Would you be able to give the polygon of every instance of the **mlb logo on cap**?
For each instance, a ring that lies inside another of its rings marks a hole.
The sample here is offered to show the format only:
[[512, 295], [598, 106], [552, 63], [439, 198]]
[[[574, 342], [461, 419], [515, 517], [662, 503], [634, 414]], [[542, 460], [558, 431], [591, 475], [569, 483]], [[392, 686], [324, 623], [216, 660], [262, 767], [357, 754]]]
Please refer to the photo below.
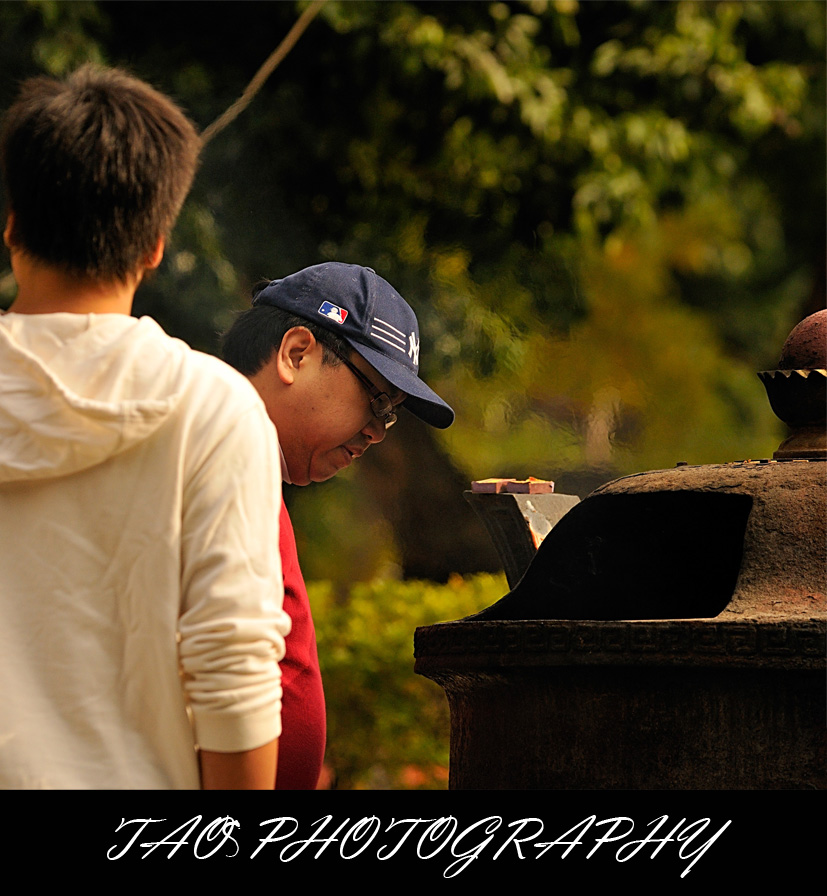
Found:
[[343, 324], [348, 314], [347, 310], [341, 308], [326, 300], [319, 308], [319, 313], [339, 324]]

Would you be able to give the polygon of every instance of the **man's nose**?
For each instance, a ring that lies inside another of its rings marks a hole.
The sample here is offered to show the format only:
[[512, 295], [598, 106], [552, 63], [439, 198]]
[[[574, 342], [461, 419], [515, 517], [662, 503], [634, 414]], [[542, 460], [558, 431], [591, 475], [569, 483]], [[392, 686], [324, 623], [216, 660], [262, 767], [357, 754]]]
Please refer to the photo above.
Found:
[[372, 414], [370, 419], [362, 431], [369, 439], [371, 443], [379, 443], [385, 439], [386, 431], [384, 421]]

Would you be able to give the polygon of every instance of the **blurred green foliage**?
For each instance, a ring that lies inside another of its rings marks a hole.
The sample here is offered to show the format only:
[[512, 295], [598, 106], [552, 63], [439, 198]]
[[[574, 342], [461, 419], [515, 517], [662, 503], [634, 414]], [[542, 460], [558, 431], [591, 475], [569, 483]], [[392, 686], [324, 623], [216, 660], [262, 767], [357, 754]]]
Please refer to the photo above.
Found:
[[[245, 307], [250, 283], [330, 258], [369, 264], [393, 282], [419, 313], [423, 334], [422, 371], [459, 410], [457, 426], [434, 437], [469, 478], [528, 474], [553, 478], [562, 470], [606, 465], [618, 471], [768, 454], [783, 432], [768, 408], [755, 372], [772, 366], [789, 328], [824, 295], [817, 285], [824, 262], [824, 4], [818, 0], [752, 2], [516, 0], [512, 2], [330, 2], [246, 110], [207, 145], [198, 179], [160, 272], [139, 292], [135, 313], [149, 313], [194, 346], [214, 352], [234, 309]], [[10, 100], [16, 79], [39, 70], [61, 73], [86, 57], [126, 65], [177, 97], [203, 128], [234, 101], [306, 3], [202, 3], [181, 32], [182, 2], [30, 2], [0, 4], [4, 71], [0, 99]], [[0, 273], [0, 292], [10, 299], [14, 284]], [[295, 505], [316, 501], [310, 493], [292, 498]]]
[[339, 789], [446, 789], [448, 780], [449, 740], [449, 715], [444, 691], [434, 683], [413, 673], [412, 635], [416, 627], [457, 619], [475, 613], [499, 599], [508, 590], [504, 576], [480, 575], [463, 579], [456, 576], [445, 585], [414, 581], [398, 582], [377, 580], [355, 585], [343, 599], [329, 583], [311, 583], [308, 588], [314, 615], [328, 714], [328, 743], [325, 762], [334, 771]]

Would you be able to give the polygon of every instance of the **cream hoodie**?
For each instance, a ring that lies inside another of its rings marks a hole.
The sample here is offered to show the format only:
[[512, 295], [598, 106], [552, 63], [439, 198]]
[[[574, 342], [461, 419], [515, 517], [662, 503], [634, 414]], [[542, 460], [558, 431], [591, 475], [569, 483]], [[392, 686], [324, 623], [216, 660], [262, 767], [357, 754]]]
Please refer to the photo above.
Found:
[[153, 321], [118, 315], [0, 315], [0, 788], [198, 788], [195, 746], [229, 753], [261, 746], [280, 734], [280, 660], [290, 622], [282, 609], [281, 570], [278, 550], [279, 454], [274, 431], [258, 395], [246, 379], [221, 362], [168, 337]]

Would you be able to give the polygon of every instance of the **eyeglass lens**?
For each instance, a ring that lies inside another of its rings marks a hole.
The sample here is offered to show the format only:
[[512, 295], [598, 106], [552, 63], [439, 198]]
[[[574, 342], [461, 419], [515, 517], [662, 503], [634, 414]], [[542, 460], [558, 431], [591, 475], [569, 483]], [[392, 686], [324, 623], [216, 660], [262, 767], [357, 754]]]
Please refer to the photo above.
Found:
[[340, 359], [354, 374], [371, 396], [370, 406], [373, 414], [382, 421], [386, 429], [390, 428], [397, 420], [397, 416], [393, 409], [393, 403], [387, 394], [379, 391], [375, 385], [351, 362], [340, 354], [335, 353]]

